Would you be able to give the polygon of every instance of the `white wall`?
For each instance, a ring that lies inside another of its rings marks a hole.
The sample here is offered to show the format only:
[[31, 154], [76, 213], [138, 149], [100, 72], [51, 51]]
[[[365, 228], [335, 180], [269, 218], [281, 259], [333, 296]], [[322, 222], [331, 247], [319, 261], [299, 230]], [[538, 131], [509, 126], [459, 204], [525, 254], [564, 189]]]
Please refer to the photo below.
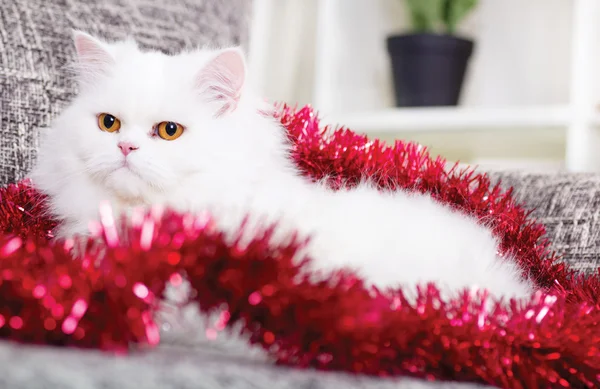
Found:
[[[260, 3], [259, 7], [266, 6], [269, 10], [267, 26], [258, 26], [261, 36], [252, 39], [259, 40], [261, 52], [253, 54], [251, 46], [250, 54], [251, 75], [255, 80], [256, 86], [265, 97], [273, 101], [306, 104], [311, 101], [313, 92], [316, 27], [317, 0], [254, 0], [256, 4]], [[252, 69], [253, 59], [256, 55], [265, 57], [257, 59], [258, 67]], [[262, 48], [266, 48], [266, 52], [262, 52]], [[256, 11], [260, 12], [262, 8]]]
[[471, 105], [508, 105], [563, 104], [568, 102], [571, 40], [572, 0], [480, 0], [480, 6], [468, 26], [477, 43], [477, 52], [471, 65], [470, 78], [466, 91], [464, 102]]

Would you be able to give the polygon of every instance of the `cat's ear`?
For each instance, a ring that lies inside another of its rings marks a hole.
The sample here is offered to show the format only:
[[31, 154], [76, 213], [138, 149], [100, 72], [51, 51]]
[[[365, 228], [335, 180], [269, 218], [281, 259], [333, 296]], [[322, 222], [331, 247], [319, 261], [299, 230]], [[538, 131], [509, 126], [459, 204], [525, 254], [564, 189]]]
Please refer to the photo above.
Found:
[[107, 44], [92, 36], [82, 31], [74, 30], [73, 33], [73, 39], [77, 55], [78, 62], [77, 67], [82, 76], [92, 76], [97, 74], [106, 72], [108, 68], [114, 64], [115, 60]]
[[217, 107], [215, 116], [220, 116], [224, 114], [235, 110], [239, 102], [246, 77], [246, 65], [244, 55], [241, 49], [237, 48], [230, 48], [219, 51], [201, 70], [197, 76], [196, 81], [201, 94], [209, 103], [215, 103]]

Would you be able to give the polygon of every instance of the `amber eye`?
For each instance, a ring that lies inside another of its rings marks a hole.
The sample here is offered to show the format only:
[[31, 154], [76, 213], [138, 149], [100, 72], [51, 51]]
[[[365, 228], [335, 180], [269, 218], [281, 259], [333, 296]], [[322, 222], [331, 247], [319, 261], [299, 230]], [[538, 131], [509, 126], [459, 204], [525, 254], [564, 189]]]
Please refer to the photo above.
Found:
[[103, 114], [98, 115], [98, 124], [99, 128], [103, 131], [110, 132], [110, 133], [118, 131], [121, 127], [121, 123], [119, 119], [110, 114], [106, 113], [101, 113]]
[[174, 140], [181, 136], [184, 130], [183, 126], [177, 123], [173, 122], [160, 122], [157, 127], [157, 132], [159, 136], [163, 139], [168, 140]]

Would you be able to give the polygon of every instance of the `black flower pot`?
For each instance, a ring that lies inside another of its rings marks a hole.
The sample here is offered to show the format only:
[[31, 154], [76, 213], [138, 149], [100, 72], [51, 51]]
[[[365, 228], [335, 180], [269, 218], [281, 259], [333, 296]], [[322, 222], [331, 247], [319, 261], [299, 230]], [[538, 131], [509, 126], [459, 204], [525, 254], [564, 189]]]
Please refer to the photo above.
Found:
[[458, 103], [469, 59], [472, 53], [474, 45], [472, 41], [448, 35], [422, 34], [388, 36], [387, 45], [391, 60], [395, 90], [396, 105], [400, 107], [431, 106], [452, 106]]

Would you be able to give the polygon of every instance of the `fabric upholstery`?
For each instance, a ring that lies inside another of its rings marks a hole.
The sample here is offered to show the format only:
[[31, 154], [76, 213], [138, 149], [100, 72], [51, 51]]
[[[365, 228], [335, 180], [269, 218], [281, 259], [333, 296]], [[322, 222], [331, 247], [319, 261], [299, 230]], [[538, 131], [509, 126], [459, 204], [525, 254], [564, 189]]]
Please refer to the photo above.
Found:
[[245, 44], [247, 40], [247, 23], [252, 1], [244, 0], [229, 0], [225, 1], [201, 0], [1, 0], [0, 5], [0, 130], [3, 134], [0, 138], [0, 184], [5, 184], [24, 177], [34, 163], [38, 141], [38, 129], [46, 127], [76, 92], [76, 85], [65, 70], [65, 65], [73, 59], [74, 51], [71, 39], [73, 29], [79, 29], [110, 40], [132, 36], [144, 47], [149, 47], [168, 52], [175, 52], [185, 47], [203, 46], [209, 43], [219, 45]]
[[513, 172], [490, 174], [496, 180], [501, 180], [504, 187], [514, 187], [516, 199], [533, 211], [533, 216], [540, 222], [546, 226], [547, 236], [556, 252], [575, 269], [588, 274], [596, 271], [600, 265], [600, 176], [592, 174], [575, 174], [571, 173], [549, 174], [533, 174]]
[[120, 357], [89, 350], [79, 350], [16, 345], [0, 341], [0, 388], [5, 389], [190, 389], [493, 389], [492, 387], [465, 383], [428, 381], [417, 379], [389, 379], [284, 368], [237, 353], [232, 354], [214, 350], [165, 347]]

